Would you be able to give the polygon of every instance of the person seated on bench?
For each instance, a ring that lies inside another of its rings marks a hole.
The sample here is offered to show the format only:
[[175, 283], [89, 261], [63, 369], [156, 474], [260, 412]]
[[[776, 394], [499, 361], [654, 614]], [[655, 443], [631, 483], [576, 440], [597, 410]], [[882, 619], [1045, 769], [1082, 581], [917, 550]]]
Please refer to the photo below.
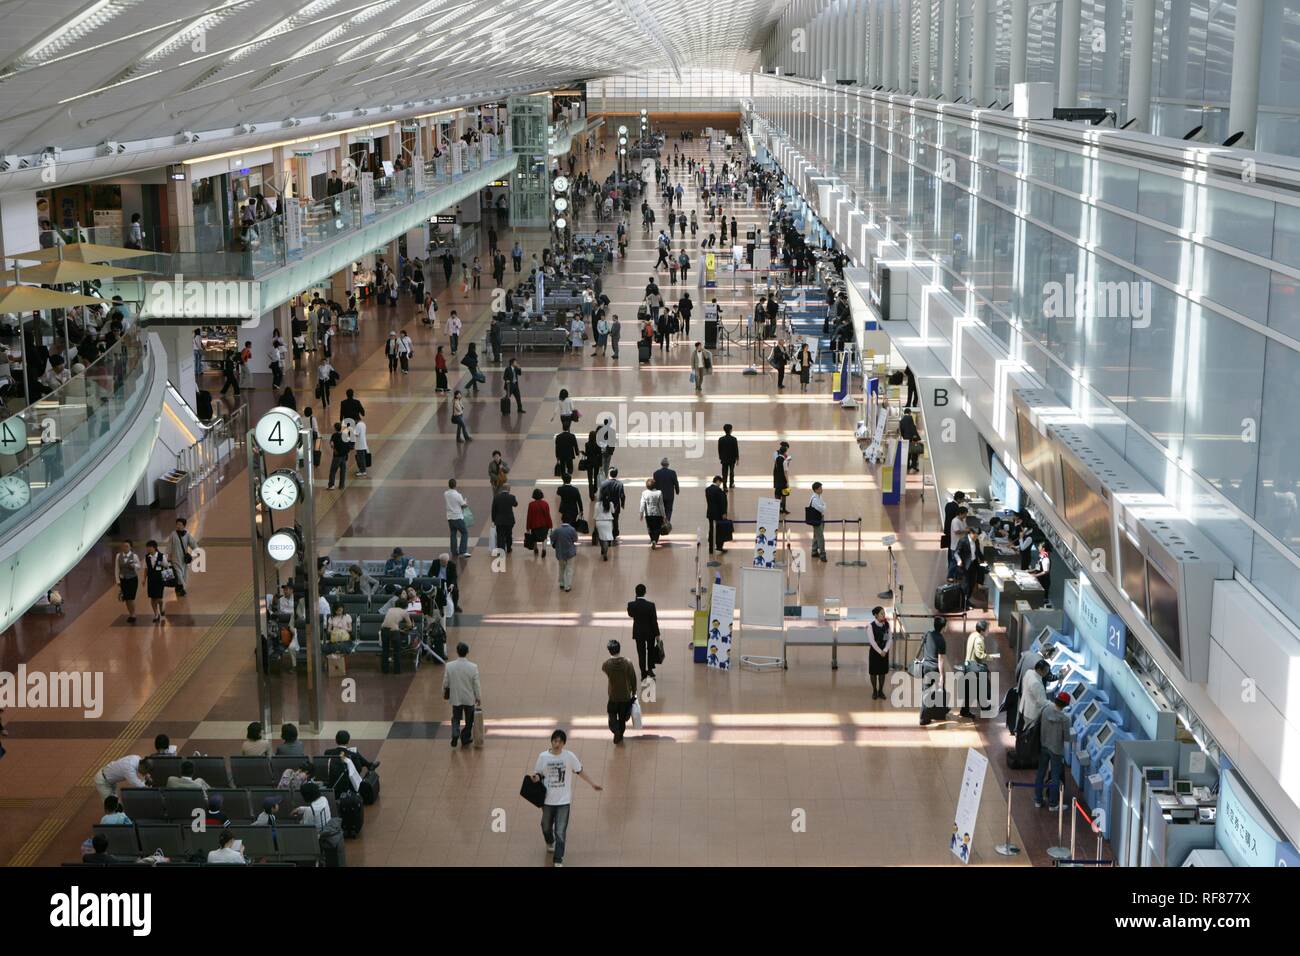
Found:
[[281, 728], [281, 737], [283, 742], [276, 747], [274, 756], [305, 756], [304, 744], [299, 740], [297, 726], [291, 723], [284, 723]]
[[205, 826], [224, 828], [230, 826], [230, 820], [223, 810], [223, 795], [211, 792], [208, 796], [207, 808], [205, 816]]
[[89, 864], [106, 864], [134, 862], [135, 858], [116, 855], [108, 853], [108, 838], [102, 834], [96, 834], [92, 840], [93, 853], [83, 855], [82, 862]]
[[99, 825], [131, 825], [133, 822], [121, 808], [119, 798], [113, 794], [104, 799], [104, 814], [99, 821]]
[[341, 604], [335, 604], [331, 610], [326, 629], [329, 641], [336, 643], [341, 643], [351, 641], [353, 632], [353, 623], [351, 615], [344, 610]]
[[405, 576], [410, 559], [404, 556], [403, 550], [399, 547], [393, 549], [391, 556], [385, 562], [383, 573], [384, 577], [401, 577]]
[[168, 789], [197, 789], [206, 791], [210, 788], [205, 780], [193, 776], [195, 769], [193, 762], [189, 760], [185, 760], [181, 763], [179, 776], [168, 776], [165, 786]]
[[223, 830], [218, 836], [218, 849], [210, 851], [207, 856], [207, 864], [243, 864], [247, 863], [242, 850], [233, 848], [234, 836], [229, 830]]
[[292, 812], [295, 816], [299, 816], [303, 823], [312, 823], [319, 832], [332, 817], [327, 797], [323, 795], [319, 784], [314, 781], [308, 781], [300, 788], [304, 805], [294, 808]]
[[328, 757], [347, 756], [363, 778], [372, 769], [379, 763], [370, 761], [360, 754], [356, 748], [350, 746], [350, 733], [345, 730], [339, 730], [335, 736], [335, 746], [323, 751], [323, 755]]
[[252, 721], [247, 727], [245, 740], [241, 746], [241, 756], [258, 756], [265, 757], [271, 755], [271, 741], [264, 736], [264, 727], [260, 721]]
[[269, 826], [274, 829], [277, 822], [277, 817], [281, 804], [281, 797], [275, 795], [264, 798], [261, 811], [253, 822], [253, 826]]
[[378, 582], [372, 577], [366, 573], [360, 564], [354, 564], [349, 567], [348, 572], [349, 579], [344, 589], [345, 594], [362, 594], [370, 598], [378, 586]]

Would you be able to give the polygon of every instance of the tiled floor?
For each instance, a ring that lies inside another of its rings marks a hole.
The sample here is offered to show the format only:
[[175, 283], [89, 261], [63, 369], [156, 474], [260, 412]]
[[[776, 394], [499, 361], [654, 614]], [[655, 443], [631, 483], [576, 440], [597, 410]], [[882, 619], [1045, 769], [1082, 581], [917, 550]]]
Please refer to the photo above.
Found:
[[[723, 423], [733, 423], [742, 448], [732, 513], [744, 518], [770, 487], [770, 463], [778, 439], [791, 440], [796, 500], [821, 479], [833, 517], [862, 517], [864, 568], [838, 566], [839, 536], [828, 535], [831, 563], [815, 563], [796, 583], [804, 604], [831, 597], [851, 606], [871, 606], [886, 583], [881, 534], [898, 534], [902, 579], [910, 595], [928, 594], [939, 570], [934, 500], [924, 501], [914, 478], [900, 507], [882, 507], [876, 478], [850, 438], [855, 416], [827, 399], [828, 381], [776, 393], [773, 375], [745, 376], [746, 354], [721, 355], [703, 400], [688, 385], [686, 343], [637, 368], [632, 315], [656, 255], [637, 223], [628, 256], [606, 273], [605, 288], [625, 322], [620, 358], [533, 352], [521, 356], [526, 414], [502, 416], [497, 406], [498, 367], [467, 415], [474, 442], [456, 445], [446, 400], [433, 394], [433, 346], [447, 337], [411, 320], [410, 306], [364, 310], [359, 336], [338, 338], [336, 365], [366, 407], [375, 466], [341, 492], [318, 489], [318, 528], [322, 551], [383, 558], [394, 544], [425, 558], [446, 547], [441, 494], [448, 476], [460, 478], [478, 516], [476, 554], [461, 564], [466, 613], [451, 639], [468, 641], [482, 674], [489, 743], [482, 751], [449, 749], [439, 667], [382, 677], [374, 660], [352, 662], [356, 701], [343, 702], [338, 678], [327, 686], [325, 735], [346, 725], [364, 754], [383, 761], [383, 794], [348, 853], [350, 865], [545, 865], [536, 812], [518, 797], [519, 780], [558, 725], [604, 792], [578, 786], [570, 836], [570, 864], [697, 865], [956, 864], [946, 847], [967, 747], [982, 749], [992, 759], [972, 855], [975, 864], [1042, 863], [1056, 821], [1034, 812], [1018, 790], [1015, 838], [1028, 852], [1010, 859], [995, 855], [1006, 817], [1002, 725], [953, 721], [920, 728], [916, 711], [870, 700], [862, 652], [847, 649], [832, 672], [827, 648], [794, 650], [786, 672], [713, 671], [692, 663], [686, 646], [706, 483], [717, 468], [713, 442]], [[112, 757], [150, 750], [153, 734], [165, 730], [184, 752], [231, 753], [256, 710], [245, 478], [237, 466], [198, 497], [190, 527], [208, 547], [207, 569], [158, 627], [145, 614], [129, 626], [110, 584], [107, 543], [70, 578], [67, 618], [29, 616], [0, 642], [4, 668], [104, 670], [107, 705], [97, 722], [70, 712], [10, 712], [0, 784], [0, 859], [26, 864], [70, 861], [99, 813], [89, 776]], [[661, 456], [669, 456], [683, 480], [668, 548], [653, 552], [633, 515], [623, 521], [624, 542], [606, 564], [584, 544], [571, 594], [555, 587], [555, 563], [516, 548], [501, 574], [488, 570], [486, 465], [494, 447], [505, 452], [521, 507], [534, 485], [552, 489], [552, 414], [559, 388], [568, 388], [588, 422], [600, 411], [636, 410], [698, 413], [708, 438], [702, 459], [688, 458], [686, 448], [622, 448], [615, 457], [632, 499]], [[632, 646], [624, 605], [640, 581], [658, 605], [668, 653], [644, 727], [615, 748], [605, 725], [604, 644], [612, 636]], [[466, 340], [483, 340], [490, 292], [442, 288], [440, 271], [434, 286], [444, 317], [453, 306], [467, 319]], [[405, 324], [418, 347], [410, 376], [389, 375], [381, 348], [387, 331]], [[170, 513], [124, 516], [122, 531], [138, 541], [172, 525]], [[279, 682], [276, 717], [299, 718], [296, 680]], [[723, 289], [718, 297], [732, 326], [751, 304]], [[529, 253], [540, 250], [546, 235], [518, 233]], [[739, 558], [722, 561], [723, 580], [735, 582]], [[292, 382], [304, 396], [315, 369], [305, 369]], [[737, 207], [741, 227], [767, 218]], [[270, 401], [266, 387], [251, 393], [257, 411]], [[688, 180], [688, 208], [699, 198]]]

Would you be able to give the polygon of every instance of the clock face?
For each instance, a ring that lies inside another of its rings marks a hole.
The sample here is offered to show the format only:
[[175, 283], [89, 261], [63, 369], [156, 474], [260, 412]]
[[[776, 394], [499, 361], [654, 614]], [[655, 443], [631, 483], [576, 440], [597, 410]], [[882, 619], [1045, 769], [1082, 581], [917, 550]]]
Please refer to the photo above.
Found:
[[562, 196], [555, 198], [554, 207], [558, 212], [562, 213], [568, 209], [568, 200]]
[[558, 193], [564, 193], [567, 189], [568, 185], [568, 181], [566, 177], [561, 175], [554, 179], [552, 185], [554, 190]]
[[26, 421], [20, 416], [16, 415], [0, 423], [0, 454], [12, 455], [17, 453], [27, 446], [27, 428]]
[[0, 508], [9, 511], [15, 511], [27, 505], [31, 498], [30, 488], [26, 481], [18, 475], [9, 475], [0, 480]]
[[258, 445], [265, 453], [275, 455], [287, 454], [298, 446], [300, 420], [296, 413], [284, 408], [275, 408], [263, 415], [255, 427], [255, 437]]
[[282, 471], [278, 471], [266, 477], [261, 483], [259, 492], [262, 502], [268, 507], [274, 510], [285, 510], [295, 505], [299, 498], [299, 487], [297, 479], [293, 474]]
[[279, 562], [291, 560], [297, 554], [298, 546], [294, 535], [285, 531], [279, 531], [272, 535], [267, 542], [266, 548], [268, 556], [273, 560]]

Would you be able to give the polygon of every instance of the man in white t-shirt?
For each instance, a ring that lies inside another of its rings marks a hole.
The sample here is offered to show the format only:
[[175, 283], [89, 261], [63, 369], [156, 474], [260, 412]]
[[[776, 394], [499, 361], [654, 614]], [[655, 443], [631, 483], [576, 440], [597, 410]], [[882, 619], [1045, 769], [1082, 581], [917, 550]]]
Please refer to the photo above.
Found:
[[370, 461], [368, 446], [368, 427], [362, 414], [358, 413], [357, 419], [352, 427], [355, 455], [358, 466], [357, 477], [366, 477]]
[[119, 784], [124, 784], [129, 788], [148, 788], [149, 760], [136, 755], [128, 755], [111, 762], [99, 771], [93, 781], [102, 799], [115, 795]]
[[446, 510], [446, 517], [450, 531], [451, 541], [451, 554], [463, 557], [470, 557], [468, 529], [464, 514], [468, 501], [456, 488], [456, 479], [449, 479], [448, 489], [444, 494]]
[[[554, 866], [562, 867], [573, 792], [573, 777], [583, 775], [583, 767], [577, 756], [566, 748], [567, 734], [558, 728], [550, 737], [550, 749], [539, 754], [532, 775], [532, 780], [543, 782], [547, 788], [542, 813], [541, 826], [548, 853], [554, 853]], [[602, 786], [584, 776], [584, 780], [596, 791], [603, 790]]]

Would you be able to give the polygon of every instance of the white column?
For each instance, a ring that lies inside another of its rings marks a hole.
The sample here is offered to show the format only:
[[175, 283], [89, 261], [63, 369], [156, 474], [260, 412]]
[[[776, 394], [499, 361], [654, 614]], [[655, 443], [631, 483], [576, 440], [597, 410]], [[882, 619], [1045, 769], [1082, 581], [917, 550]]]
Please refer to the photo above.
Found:
[[930, 97], [932, 93], [932, 86], [930, 81], [931, 63], [931, 32], [932, 26], [931, 5], [930, 0], [919, 0], [918, 17], [917, 71], [918, 77], [918, 92], [921, 97]]
[[868, 0], [855, 0], [855, 6], [856, 24], [854, 58], [856, 66], [855, 77], [860, 85], [869, 86], [869, 71], [868, 42], [871, 12]]
[[911, 62], [910, 50], [911, 42], [911, 0], [898, 0], [898, 62], [897, 66], [898, 86], [904, 93], [911, 90], [910, 74]]
[[1228, 132], [1245, 131], [1245, 135], [1236, 145], [1242, 148], [1254, 148], [1256, 138], [1260, 83], [1260, 62], [1263, 34], [1264, 0], [1238, 0], [1232, 57], [1232, 75], [1229, 112]]
[[1077, 106], [1081, 9], [1081, 0], [1063, 0], [1060, 9], [1060, 55], [1058, 79], [1058, 106], [1065, 108]]
[[973, 37], [971, 57], [971, 96], [977, 107], [987, 107], [990, 97], [986, 82], [989, 60], [988, 14], [989, 10], [989, 0], [973, 0], [972, 8], [973, 26]]
[[1127, 119], [1137, 118], [1136, 129], [1149, 132], [1152, 128], [1151, 105], [1151, 77], [1154, 52], [1154, 28], [1155, 0], [1132, 0], [1132, 31], [1127, 112]]
[[[1025, 82], [1027, 73], [1028, 0], [1011, 0], [1010, 12], [1011, 20], [1010, 83], [1013, 92], [1015, 84]], [[1064, 50], [1064, 40], [1061, 48]]]
[[870, 88], [881, 84], [881, 45], [880, 41], [882, 29], [883, 9], [882, 0], [867, 0], [868, 4], [867, 14], [868, 20], [867, 55], [867, 63], [868, 69], [867, 84]]
[[881, 83], [886, 89], [896, 86], [896, 73], [894, 63], [894, 53], [895, 45], [892, 0], [879, 0], [882, 8], [881, 21], [881, 41], [880, 45]]
[[956, 6], [957, 0], [942, 0], [940, 39], [940, 55], [941, 93], [947, 101], [952, 102], [956, 97], [955, 69], [956, 65]]

